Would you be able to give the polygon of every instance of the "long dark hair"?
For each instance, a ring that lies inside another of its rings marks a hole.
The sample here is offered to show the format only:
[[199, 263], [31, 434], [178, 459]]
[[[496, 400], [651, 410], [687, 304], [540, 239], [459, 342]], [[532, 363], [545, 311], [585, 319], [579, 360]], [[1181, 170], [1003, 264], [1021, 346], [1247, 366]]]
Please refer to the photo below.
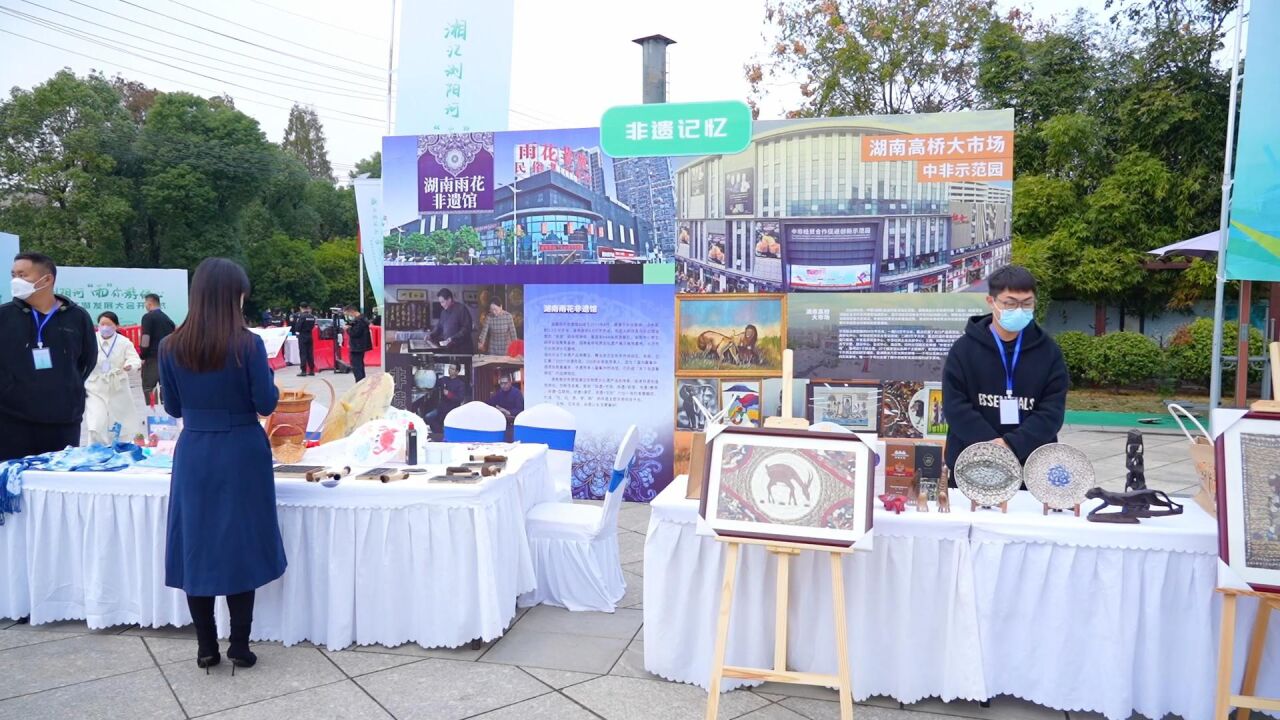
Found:
[[197, 372], [210, 372], [222, 369], [231, 350], [238, 350], [247, 345], [249, 333], [241, 313], [241, 300], [250, 292], [250, 282], [244, 269], [233, 261], [222, 258], [208, 258], [200, 263], [194, 273], [190, 289], [188, 313], [185, 320], [164, 342], [165, 351], [172, 354], [175, 361], [186, 369]]

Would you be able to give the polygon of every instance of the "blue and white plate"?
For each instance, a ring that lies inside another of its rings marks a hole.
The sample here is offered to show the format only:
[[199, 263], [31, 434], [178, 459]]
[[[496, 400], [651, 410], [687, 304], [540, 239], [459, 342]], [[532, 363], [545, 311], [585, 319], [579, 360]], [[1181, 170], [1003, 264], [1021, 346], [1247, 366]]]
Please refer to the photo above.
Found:
[[1041, 447], [1032, 452], [1023, 469], [1023, 482], [1036, 499], [1054, 509], [1070, 509], [1086, 500], [1086, 494], [1096, 484], [1096, 475], [1092, 464], [1083, 451], [1064, 443], [1052, 443]]

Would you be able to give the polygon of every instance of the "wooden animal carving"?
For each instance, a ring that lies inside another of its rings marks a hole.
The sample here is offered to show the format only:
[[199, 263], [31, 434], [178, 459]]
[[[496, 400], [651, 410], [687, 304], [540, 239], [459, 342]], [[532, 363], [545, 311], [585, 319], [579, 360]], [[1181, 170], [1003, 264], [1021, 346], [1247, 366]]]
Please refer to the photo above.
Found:
[[1127, 471], [1125, 487], [1125, 491], [1129, 492], [1147, 489], [1144, 468], [1144, 449], [1142, 432], [1136, 430], [1130, 430], [1127, 435], [1126, 450], [1126, 465]]
[[[777, 463], [766, 466], [766, 472], [770, 478], [766, 488], [768, 497], [772, 502], [783, 504], [798, 505], [797, 490], [801, 491], [806, 505], [810, 503], [810, 488], [814, 479], [811, 473], [807, 479], [802, 478], [795, 468], [784, 463]], [[781, 486], [785, 494], [783, 500], [777, 500], [774, 496], [774, 486]]]
[[[1138, 523], [1140, 518], [1147, 518], [1181, 514], [1184, 510], [1181, 505], [1172, 501], [1168, 495], [1162, 491], [1149, 489], [1127, 492], [1113, 492], [1096, 487], [1088, 491], [1086, 498], [1102, 500], [1102, 504], [1088, 513], [1087, 520], [1095, 522], [1105, 522], [1133, 524]], [[1100, 512], [1109, 507], [1119, 508], [1119, 512]]]
[[949, 492], [949, 470], [944, 467], [942, 476], [939, 480], [937, 494], [938, 512], [943, 513], [950, 513]]

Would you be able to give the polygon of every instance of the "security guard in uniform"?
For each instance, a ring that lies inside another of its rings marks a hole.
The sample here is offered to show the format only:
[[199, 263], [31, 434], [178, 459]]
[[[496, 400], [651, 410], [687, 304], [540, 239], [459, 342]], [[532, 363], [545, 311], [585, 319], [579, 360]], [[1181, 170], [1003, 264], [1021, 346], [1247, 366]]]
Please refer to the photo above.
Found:
[[303, 303], [291, 326], [291, 330], [297, 338], [299, 346], [300, 363], [302, 371], [299, 376], [303, 377], [316, 375], [316, 369], [314, 355], [314, 338], [313, 331], [316, 326], [316, 319], [309, 304]]

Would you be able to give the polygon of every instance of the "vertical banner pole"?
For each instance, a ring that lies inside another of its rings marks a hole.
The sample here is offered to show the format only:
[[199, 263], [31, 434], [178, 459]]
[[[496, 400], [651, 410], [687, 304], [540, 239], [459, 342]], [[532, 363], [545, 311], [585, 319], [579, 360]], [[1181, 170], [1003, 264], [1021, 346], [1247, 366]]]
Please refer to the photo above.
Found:
[[1222, 376], [1223, 332], [1225, 312], [1225, 273], [1229, 226], [1230, 203], [1237, 108], [1237, 98], [1239, 83], [1239, 71], [1244, 9], [1241, 2], [1237, 11], [1235, 46], [1232, 67], [1228, 114], [1228, 125], [1225, 145], [1219, 232], [1216, 281], [1215, 286], [1214, 329], [1212, 347], [1212, 356], [1210, 386], [1210, 410], [1216, 409], [1220, 405], [1222, 393]]

